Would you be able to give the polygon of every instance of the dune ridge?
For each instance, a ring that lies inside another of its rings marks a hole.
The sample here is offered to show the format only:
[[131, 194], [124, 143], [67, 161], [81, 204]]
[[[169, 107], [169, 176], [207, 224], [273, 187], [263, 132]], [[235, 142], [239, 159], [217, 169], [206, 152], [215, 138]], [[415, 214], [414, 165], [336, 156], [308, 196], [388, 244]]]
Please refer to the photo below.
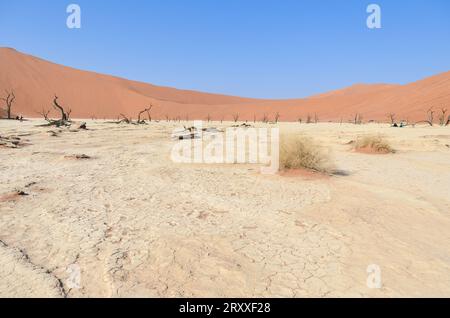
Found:
[[[7, 89], [14, 89], [17, 97], [13, 113], [31, 117], [39, 117], [38, 111], [44, 109], [52, 109], [52, 98], [55, 93], [59, 96], [61, 103], [72, 111], [72, 118], [116, 118], [122, 113], [135, 118], [138, 112], [150, 104], [154, 105], [151, 116], [155, 119], [205, 119], [209, 117], [213, 120], [232, 120], [235, 114], [239, 114], [239, 120], [261, 120], [266, 114], [271, 121], [275, 114], [279, 112], [281, 121], [296, 121], [301, 119], [305, 122], [308, 115], [317, 116], [320, 121], [350, 121], [357, 113], [361, 115], [364, 121], [388, 121], [387, 114], [395, 113], [398, 120], [418, 121], [426, 119], [426, 112], [431, 106], [437, 110], [450, 104], [450, 71], [405, 85], [375, 84], [360, 84], [302, 99], [270, 100], [238, 97], [192, 91], [158, 86], [93, 72], [79, 70], [49, 62], [33, 56], [22, 53], [10, 48], [0, 48], [0, 93]], [[53, 110], [51, 115], [58, 115]]]

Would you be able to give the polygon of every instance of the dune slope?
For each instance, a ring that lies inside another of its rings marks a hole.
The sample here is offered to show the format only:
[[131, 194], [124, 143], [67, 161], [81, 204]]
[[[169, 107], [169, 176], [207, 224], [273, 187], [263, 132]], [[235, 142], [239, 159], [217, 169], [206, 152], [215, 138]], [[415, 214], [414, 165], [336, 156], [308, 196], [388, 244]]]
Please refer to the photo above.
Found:
[[361, 84], [304, 99], [276, 100], [253, 99], [183, 90], [153, 85], [71, 68], [56, 64], [7, 48], [0, 48], [0, 91], [7, 89], [14, 89], [17, 97], [14, 113], [29, 116], [40, 117], [37, 113], [43, 109], [52, 109], [52, 99], [54, 94], [58, 95], [62, 104], [72, 111], [72, 117], [83, 118], [116, 118], [122, 113], [136, 118], [138, 112], [150, 104], [154, 105], [152, 112], [153, 118], [205, 119], [208, 115], [215, 120], [231, 120], [235, 114], [239, 114], [239, 120], [261, 120], [265, 113], [271, 120], [278, 111], [281, 121], [296, 121], [301, 118], [305, 122], [307, 115], [316, 116], [321, 120], [349, 121], [358, 113], [366, 120], [387, 121], [387, 113], [395, 113], [398, 120], [407, 119], [414, 121], [425, 119], [427, 109], [433, 107], [437, 110], [450, 104], [450, 71], [406, 85]]

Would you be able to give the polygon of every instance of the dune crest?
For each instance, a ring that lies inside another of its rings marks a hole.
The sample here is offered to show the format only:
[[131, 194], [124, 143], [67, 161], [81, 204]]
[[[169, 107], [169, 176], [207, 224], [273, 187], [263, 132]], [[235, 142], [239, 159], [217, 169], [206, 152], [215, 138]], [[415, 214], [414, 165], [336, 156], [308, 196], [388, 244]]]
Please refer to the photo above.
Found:
[[271, 121], [275, 113], [279, 112], [281, 121], [296, 121], [301, 119], [305, 122], [308, 115], [317, 116], [320, 121], [349, 121], [359, 112], [365, 121], [388, 121], [387, 113], [395, 113], [398, 120], [404, 119], [412, 121], [425, 120], [426, 110], [433, 106], [437, 109], [450, 105], [450, 71], [406, 85], [369, 84], [361, 84], [304, 99], [273, 100], [245, 98], [170, 88], [153, 85], [71, 68], [53, 63], [7, 48], [0, 48], [0, 91], [14, 88], [17, 98], [13, 113], [32, 117], [40, 117], [37, 113], [43, 108], [50, 109], [54, 93], [58, 94], [62, 103], [72, 111], [72, 117], [81, 118], [117, 118], [120, 113], [136, 117], [139, 110], [150, 104], [155, 106], [151, 113], [153, 118], [205, 119], [209, 116], [213, 120], [232, 120], [235, 114], [239, 114], [239, 120], [261, 120], [266, 114]]

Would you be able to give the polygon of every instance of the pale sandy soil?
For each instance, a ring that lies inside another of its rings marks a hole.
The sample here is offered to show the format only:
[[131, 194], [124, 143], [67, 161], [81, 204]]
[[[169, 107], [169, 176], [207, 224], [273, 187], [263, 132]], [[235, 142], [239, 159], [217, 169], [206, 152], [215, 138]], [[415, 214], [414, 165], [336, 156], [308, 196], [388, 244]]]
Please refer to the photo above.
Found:
[[[48, 131], [57, 129], [36, 127], [37, 121], [23, 123], [0, 121], [0, 136], [16, 135], [29, 144], [19, 149], [0, 148], [0, 296], [91, 297], [159, 296], [163, 297], [194, 296], [201, 297], [228, 296], [263, 297], [345, 296], [366, 297], [450, 296], [450, 128], [426, 127], [395, 129], [385, 125], [281, 124], [282, 130], [311, 136], [329, 151], [336, 166], [344, 175], [316, 178], [297, 176], [261, 175], [257, 165], [182, 165], [171, 162], [169, 156], [173, 143], [169, 135], [176, 124], [156, 123], [146, 126], [117, 125], [88, 121], [89, 131], [72, 132], [65, 130], [54, 138]], [[378, 155], [355, 153], [347, 143], [358, 136], [371, 133], [384, 135], [396, 150], [396, 154]], [[377, 264], [381, 268], [382, 289], [370, 289], [367, 285], [367, 266]], [[68, 281], [72, 263], [81, 269], [81, 289], [71, 288]], [[93, 158], [81, 160], [66, 157], [85, 153]], [[14, 195], [15, 190], [23, 190], [28, 196]]]

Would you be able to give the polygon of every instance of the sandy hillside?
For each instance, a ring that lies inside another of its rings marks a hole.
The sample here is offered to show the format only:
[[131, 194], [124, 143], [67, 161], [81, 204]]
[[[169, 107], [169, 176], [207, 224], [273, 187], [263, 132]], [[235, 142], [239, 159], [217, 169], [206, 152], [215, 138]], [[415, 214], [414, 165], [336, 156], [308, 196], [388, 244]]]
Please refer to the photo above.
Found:
[[[154, 122], [146, 126], [120, 125], [89, 121], [87, 131], [37, 127], [38, 122], [0, 121], [0, 136], [21, 138], [18, 149], [0, 147], [0, 296], [48, 296], [52, 297], [111, 296], [262, 296], [266, 297], [339, 296], [371, 297], [376, 296], [450, 296], [450, 130], [442, 127], [391, 128], [386, 125], [280, 124], [283, 133], [312, 135], [315, 142], [329, 152], [339, 174], [331, 177], [262, 175], [257, 165], [215, 165], [175, 164], [168, 159], [174, 141], [169, 137], [176, 124]], [[398, 152], [386, 155], [369, 155], [352, 151], [350, 142], [365, 134], [382, 134]], [[374, 263], [381, 269], [382, 289], [370, 289], [367, 285], [367, 267]], [[69, 287], [74, 266], [81, 270], [80, 288]], [[91, 159], [82, 159], [82, 153]]]
[[155, 106], [152, 112], [154, 118], [160, 118], [205, 119], [209, 116], [217, 120], [232, 120], [234, 114], [239, 114], [240, 120], [262, 119], [265, 113], [272, 121], [278, 111], [281, 121], [297, 121], [300, 117], [305, 122], [308, 114], [312, 116], [317, 115], [321, 121], [333, 120], [347, 122], [355, 117], [356, 113], [360, 113], [365, 121], [387, 121], [387, 113], [395, 113], [398, 120], [418, 121], [426, 119], [426, 112], [431, 106], [436, 110], [450, 105], [450, 71], [406, 85], [392, 85], [380, 84], [370, 85], [358, 84], [350, 87], [304, 99], [280, 100], [260, 100], [189, 91], [157, 86], [79, 70], [59, 65], [6, 48], [0, 48], [0, 93], [9, 88], [16, 91], [16, 113], [37, 117], [42, 108], [52, 109], [52, 98], [55, 93], [59, 96], [62, 104], [72, 111], [72, 118], [117, 118], [121, 112], [136, 119], [138, 112], [151, 104]]

